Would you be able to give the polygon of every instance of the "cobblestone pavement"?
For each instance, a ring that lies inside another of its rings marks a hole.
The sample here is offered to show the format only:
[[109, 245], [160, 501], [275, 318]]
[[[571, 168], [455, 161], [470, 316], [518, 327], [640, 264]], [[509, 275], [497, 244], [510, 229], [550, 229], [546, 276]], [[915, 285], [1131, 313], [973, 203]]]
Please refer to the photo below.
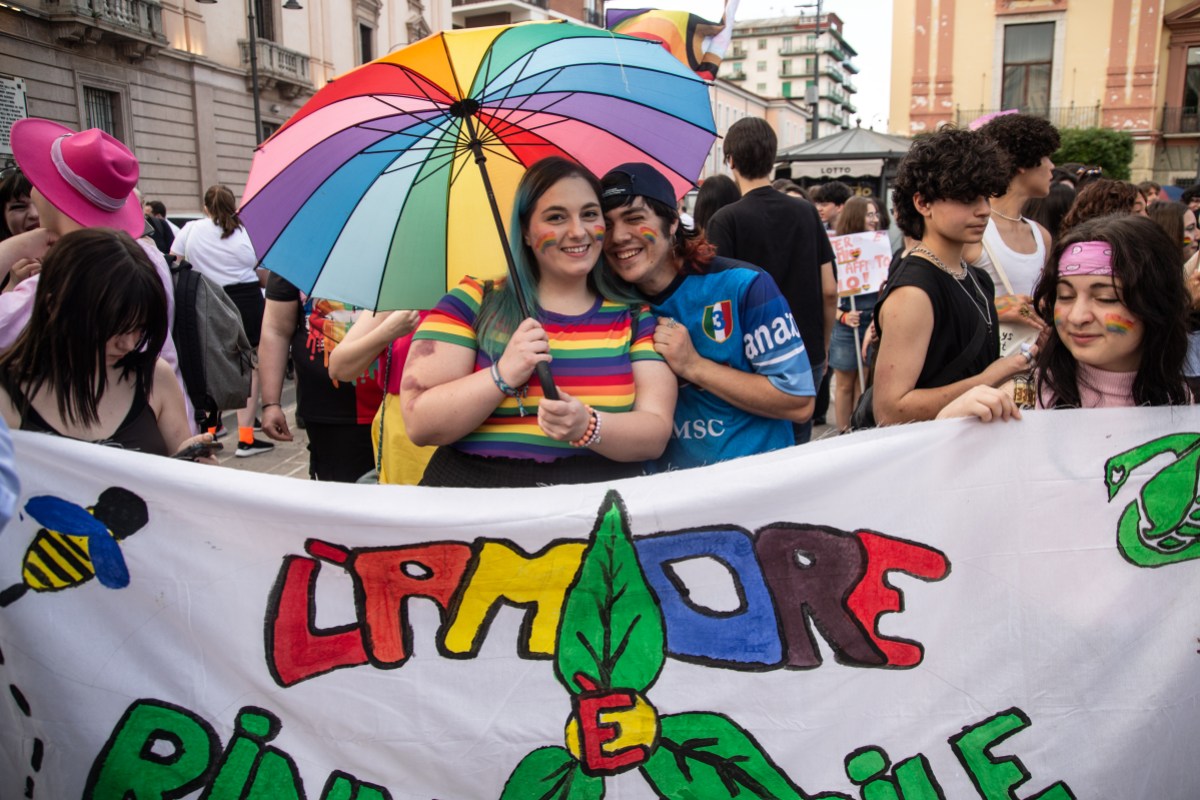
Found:
[[[236, 469], [303, 479], [308, 479], [308, 453], [306, 432], [295, 424], [295, 394], [292, 382], [287, 382], [284, 389], [282, 406], [294, 438], [292, 442], [274, 442], [275, 446], [272, 451], [248, 457], [239, 458], [235, 456], [237, 441], [236, 434], [237, 426], [236, 415], [227, 412], [223, 419], [229, 434], [221, 440], [225, 448], [218, 456], [218, 461], [223, 466]], [[814, 440], [836, 435], [832, 425], [820, 425], [815, 427], [813, 436]], [[263, 434], [256, 431], [256, 437], [262, 440], [271, 441]], [[828, 419], [832, 420], [833, 413], [831, 408]]]

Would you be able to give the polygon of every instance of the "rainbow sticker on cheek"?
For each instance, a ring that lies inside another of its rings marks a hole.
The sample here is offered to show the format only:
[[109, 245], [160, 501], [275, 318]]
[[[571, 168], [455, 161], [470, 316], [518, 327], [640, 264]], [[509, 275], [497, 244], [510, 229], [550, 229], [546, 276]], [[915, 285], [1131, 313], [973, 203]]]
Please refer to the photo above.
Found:
[[603, 226], [597, 226], [593, 229], [593, 233], [594, 239], [598, 242], [603, 242], [605, 235], [607, 229]]
[[1105, 327], [1108, 332], [1121, 335], [1126, 335], [1130, 333], [1136, 324], [1134, 321], [1117, 314], [1107, 314], [1104, 318]]
[[538, 252], [543, 253], [547, 252], [548, 250], [557, 245], [557, 237], [552, 233], [547, 233], [537, 240], [535, 248]]
[[1065, 317], [1061, 311], [1055, 309], [1053, 316], [1053, 322], [1056, 327], [1063, 327], [1065, 323]]
[[654, 229], [647, 226], [642, 226], [637, 233], [649, 244], [654, 244], [657, 240], [658, 236], [656, 231]]

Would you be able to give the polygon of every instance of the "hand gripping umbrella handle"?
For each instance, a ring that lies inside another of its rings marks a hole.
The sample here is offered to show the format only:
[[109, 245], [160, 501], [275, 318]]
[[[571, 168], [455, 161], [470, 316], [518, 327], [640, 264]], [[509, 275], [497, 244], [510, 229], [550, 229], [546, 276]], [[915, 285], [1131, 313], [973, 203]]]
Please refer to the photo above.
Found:
[[560, 398], [548, 364], [544, 362], [539, 362], [536, 367], [536, 373], [543, 392], [544, 397], [551, 400], [556, 400]]
[[[515, 266], [508, 239], [486, 166], [486, 159], [481, 142], [475, 131], [472, 115], [478, 106], [465, 103], [459, 108], [451, 112], [462, 117], [469, 134], [468, 146], [475, 155], [475, 163], [478, 165], [486, 194], [507, 263], [508, 271], [512, 285], [522, 316], [527, 317], [531, 316], [527, 301]], [[536, 373], [545, 398], [556, 401], [559, 397], [548, 363], [541, 362], [536, 365]]]

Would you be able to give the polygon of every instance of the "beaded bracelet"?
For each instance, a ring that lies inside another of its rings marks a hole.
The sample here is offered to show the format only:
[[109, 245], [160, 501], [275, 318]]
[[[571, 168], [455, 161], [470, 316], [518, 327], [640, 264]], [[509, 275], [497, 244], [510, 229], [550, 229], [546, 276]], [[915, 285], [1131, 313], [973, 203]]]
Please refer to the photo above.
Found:
[[595, 409], [590, 406], [585, 406], [589, 414], [590, 419], [587, 428], [582, 436], [577, 440], [570, 442], [571, 446], [576, 447], [588, 447], [600, 444], [601, 440], [601, 427], [602, 423], [598, 413]]
[[524, 417], [527, 413], [522, 401], [526, 395], [528, 390], [528, 385], [515, 389], [505, 382], [501, 376], [498, 367], [498, 362], [493, 361], [490, 370], [490, 374], [497, 388], [505, 395], [516, 399], [520, 416]]

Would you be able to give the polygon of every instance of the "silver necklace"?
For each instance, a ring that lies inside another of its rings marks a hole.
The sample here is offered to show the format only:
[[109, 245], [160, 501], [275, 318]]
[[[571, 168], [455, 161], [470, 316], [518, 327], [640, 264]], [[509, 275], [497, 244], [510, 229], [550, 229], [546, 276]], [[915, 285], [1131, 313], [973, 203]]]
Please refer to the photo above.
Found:
[[[992, 331], [992, 321], [987, 307], [988, 303], [986, 296], [974, 275], [969, 270], [965, 261], [960, 260], [961, 273], [955, 273], [934, 253], [923, 245], [919, 245], [910, 252], [924, 254], [933, 265], [955, 279], [955, 283], [966, 295], [972, 306], [984, 321], [988, 331]], [[974, 294], [968, 291], [964, 284], [968, 276], [973, 286]]]
[[924, 254], [932, 264], [942, 271], [959, 281], [965, 280], [968, 273], [965, 267], [965, 263], [962, 264], [961, 271], [957, 273], [953, 271], [931, 250], [922, 244], [913, 248], [911, 252]]
[[1026, 220], [1022, 213], [1015, 217], [1011, 217], [1001, 212], [992, 205], [991, 212], [994, 214], [1006, 220], [1014, 222], [1022, 222]]

